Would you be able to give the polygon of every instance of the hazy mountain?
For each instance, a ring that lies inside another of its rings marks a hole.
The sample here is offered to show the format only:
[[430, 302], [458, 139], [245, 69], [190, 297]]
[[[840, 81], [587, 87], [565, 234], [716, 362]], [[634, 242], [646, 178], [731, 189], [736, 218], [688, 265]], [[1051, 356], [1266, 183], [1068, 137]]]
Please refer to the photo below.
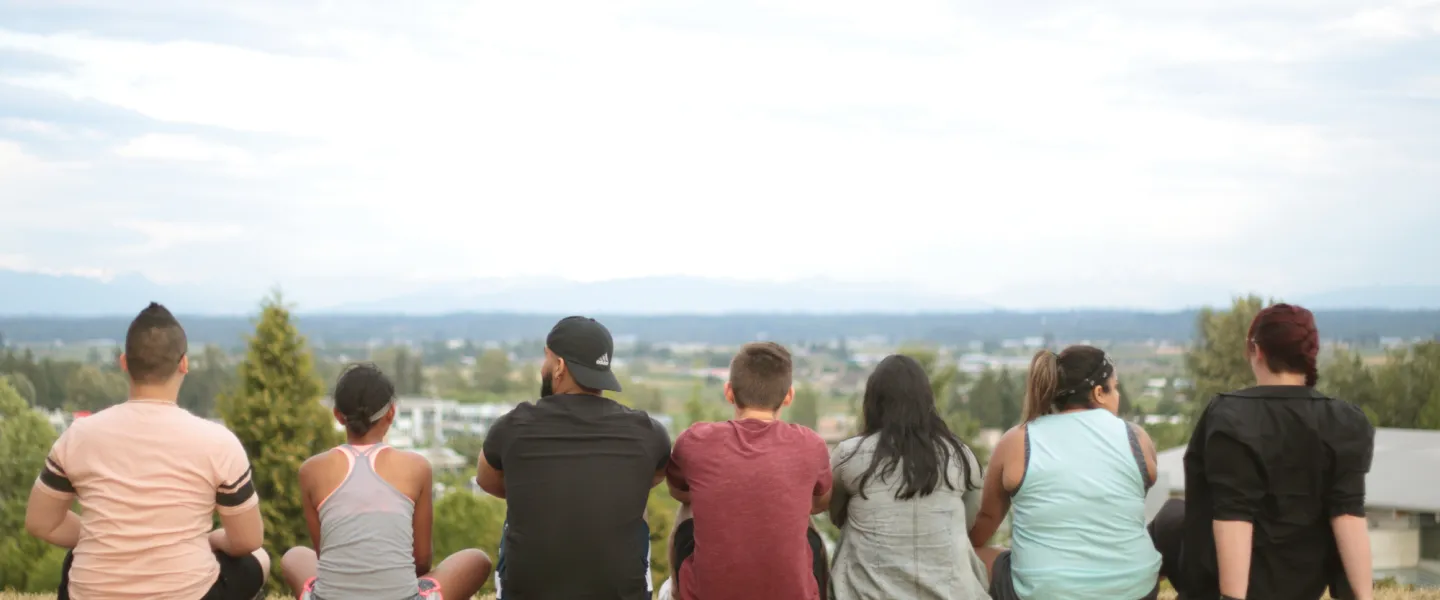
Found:
[[581, 313], [592, 314], [707, 314], [746, 313], [969, 312], [994, 308], [973, 300], [936, 294], [896, 285], [866, 285], [817, 280], [789, 282], [754, 282], [688, 277], [649, 277], [584, 283], [543, 279], [520, 285], [490, 279], [469, 288], [477, 291], [453, 295], [431, 289], [377, 301], [345, 304], [321, 311], [328, 313], [383, 313], [436, 314], [463, 312]]
[[80, 276], [56, 275], [0, 270], [0, 315], [98, 316], [134, 314], [151, 301], [163, 302], [177, 312], [200, 313], [240, 314], [253, 309], [257, 299], [246, 298], [240, 303], [217, 292], [184, 286], [163, 286], [138, 275], [128, 274], [105, 280]]
[[1374, 286], [1341, 289], [1299, 297], [1295, 301], [1303, 305], [1317, 309], [1354, 308], [1397, 310], [1423, 309], [1440, 307], [1440, 286]]

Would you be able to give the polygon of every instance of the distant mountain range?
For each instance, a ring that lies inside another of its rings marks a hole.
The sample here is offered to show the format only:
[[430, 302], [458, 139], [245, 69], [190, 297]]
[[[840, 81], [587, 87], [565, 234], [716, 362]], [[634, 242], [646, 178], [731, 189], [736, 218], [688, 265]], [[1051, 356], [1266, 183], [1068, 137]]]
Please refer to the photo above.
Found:
[[[710, 315], [744, 313], [891, 314], [987, 312], [1006, 308], [1000, 297], [957, 297], [900, 284], [854, 284], [815, 279], [787, 282], [760, 282], [677, 276], [578, 282], [548, 279], [487, 279], [419, 286], [400, 295], [379, 293], [342, 302], [301, 304], [302, 313], [345, 315], [376, 314], [438, 315], [468, 312], [487, 313], [653, 315]], [[160, 285], [136, 274], [106, 279], [0, 270], [0, 315], [62, 317], [131, 315], [151, 300], [161, 301], [178, 313], [194, 315], [246, 315], [254, 312], [261, 295], [206, 286]], [[1288, 299], [1318, 309], [1362, 309], [1399, 310], [1440, 308], [1440, 286], [1394, 286], [1344, 289]], [[1204, 303], [1212, 298], [1198, 298], [1194, 302], [1173, 306], [1174, 311]], [[346, 289], [394, 289], [350, 283]], [[1187, 295], [1163, 294], [1168, 299]]]

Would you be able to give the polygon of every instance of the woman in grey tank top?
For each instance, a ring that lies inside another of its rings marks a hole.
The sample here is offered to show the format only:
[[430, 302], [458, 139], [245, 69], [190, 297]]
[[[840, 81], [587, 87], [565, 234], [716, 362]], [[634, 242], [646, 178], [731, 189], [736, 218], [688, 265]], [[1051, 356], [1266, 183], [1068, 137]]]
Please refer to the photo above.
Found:
[[299, 475], [306, 520], [316, 550], [299, 546], [288, 551], [281, 562], [284, 579], [300, 600], [435, 600], [471, 598], [485, 583], [492, 566], [488, 557], [480, 550], [470, 549], [455, 553], [431, 571], [432, 475], [428, 461], [420, 455], [390, 448], [382, 442], [396, 415], [394, 385], [374, 365], [366, 364], [350, 366], [336, 383], [334, 414], [347, 431], [347, 444], [308, 459], [301, 467]]
[[986, 569], [968, 539], [969, 526], [979, 508], [982, 480], [980, 467], [970, 449], [950, 431], [938, 413], [930, 384], [922, 367], [912, 358], [896, 355], [883, 359], [867, 382], [863, 402], [863, 435], [844, 441], [831, 453], [835, 484], [830, 509], [831, 520], [842, 529], [831, 572], [833, 600], [903, 599], [918, 600], [988, 600]]

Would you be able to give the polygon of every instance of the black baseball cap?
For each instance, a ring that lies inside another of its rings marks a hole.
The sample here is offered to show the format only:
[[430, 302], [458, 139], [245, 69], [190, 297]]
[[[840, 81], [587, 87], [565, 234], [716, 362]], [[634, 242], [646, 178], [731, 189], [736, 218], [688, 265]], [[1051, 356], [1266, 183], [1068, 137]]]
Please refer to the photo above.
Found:
[[546, 348], [566, 361], [566, 367], [580, 385], [595, 390], [622, 391], [621, 386], [610, 367], [613, 356], [613, 339], [608, 329], [594, 319], [580, 316], [572, 316], [561, 320], [553, 327], [546, 340]]

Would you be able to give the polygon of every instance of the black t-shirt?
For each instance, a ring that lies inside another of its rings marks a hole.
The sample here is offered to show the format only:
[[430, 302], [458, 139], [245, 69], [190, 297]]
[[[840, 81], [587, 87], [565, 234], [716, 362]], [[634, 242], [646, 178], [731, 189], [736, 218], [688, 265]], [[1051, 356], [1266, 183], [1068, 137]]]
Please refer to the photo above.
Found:
[[521, 404], [493, 424], [483, 444], [484, 460], [504, 474], [508, 510], [497, 571], [505, 600], [650, 599], [649, 530], [643, 516], [654, 477], [668, 463], [671, 441], [665, 428], [645, 413], [596, 395], [556, 395]]
[[1330, 522], [1333, 517], [1343, 515], [1365, 516], [1365, 478], [1371, 466], [1375, 430], [1364, 413], [1353, 404], [1331, 399], [1305, 386], [1259, 386], [1215, 397], [1200, 418], [1184, 456], [1186, 501], [1180, 578], [1171, 578], [1186, 600], [1218, 599], [1218, 570], [1213, 528], [1213, 520], [1253, 522], [1252, 556], [1247, 597], [1270, 600], [1318, 600], [1329, 586], [1333, 598], [1354, 598], [1343, 571]]

